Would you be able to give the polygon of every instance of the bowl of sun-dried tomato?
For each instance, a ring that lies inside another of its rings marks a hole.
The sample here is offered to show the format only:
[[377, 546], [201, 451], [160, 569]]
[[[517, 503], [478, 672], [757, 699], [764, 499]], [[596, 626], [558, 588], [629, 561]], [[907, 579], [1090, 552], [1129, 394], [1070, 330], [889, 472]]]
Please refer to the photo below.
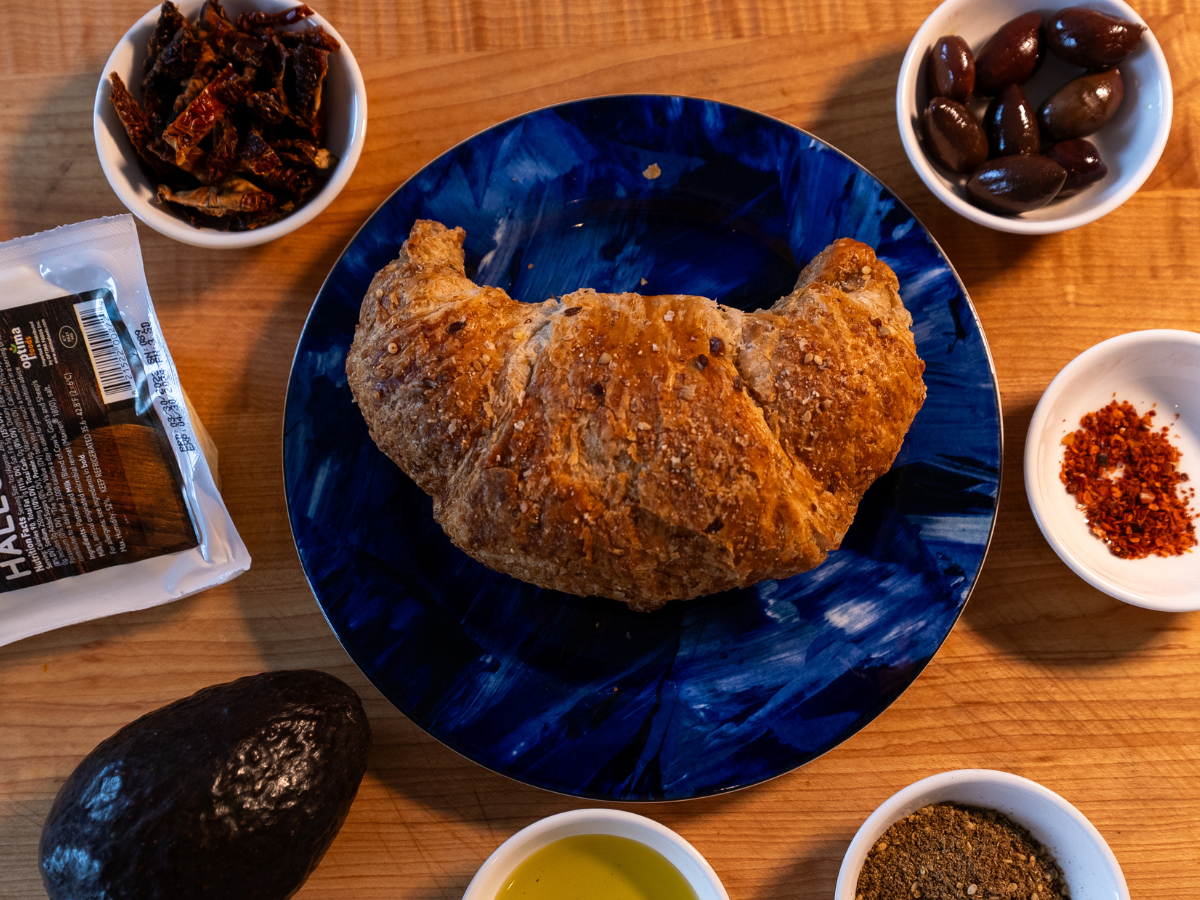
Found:
[[1074, 572], [1101, 591], [1137, 606], [1166, 611], [1200, 610], [1200, 557], [1196, 529], [1196, 486], [1200, 476], [1200, 333], [1176, 330], [1150, 330], [1120, 335], [1089, 348], [1064, 367], [1043, 393], [1028, 430], [1024, 457], [1026, 492], [1036, 520], [1051, 547]]
[[94, 135], [99, 158], [108, 181], [127, 208], [150, 227], [179, 241], [204, 247], [233, 248], [265, 243], [303, 226], [327, 207], [349, 180], [366, 138], [366, 92], [360, 69], [342, 37], [309, 6], [289, 0], [168, 0], [141, 18], [117, 44], [103, 71], [94, 102]]

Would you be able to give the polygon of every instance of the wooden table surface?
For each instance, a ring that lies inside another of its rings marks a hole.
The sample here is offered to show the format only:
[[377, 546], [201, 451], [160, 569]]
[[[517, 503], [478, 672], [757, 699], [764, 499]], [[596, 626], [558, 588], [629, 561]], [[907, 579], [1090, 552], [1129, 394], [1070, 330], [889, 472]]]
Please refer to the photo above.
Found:
[[[1200, 892], [1200, 615], [1156, 613], [1123, 604], [1089, 587], [1058, 560], [1036, 527], [1023, 490], [1022, 447], [1033, 408], [1049, 380], [1072, 357], [1102, 339], [1141, 328], [1200, 328], [1200, 102], [1190, 95], [1200, 76], [1200, 13], [1193, 0], [1148, 0], [1139, 7], [1163, 46], [1175, 80], [1175, 119], [1167, 149], [1149, 181], [1126, 204], [1100, 221], [1064, 234], [1027, 238], [985, 230], [951, 213], [921, 184], [903, 153], [892, 108], [902, 53], [935, 0], [445, 0], [322, 0], [318, 7], [350, 43], [363, 69], [370, 101], [366, 149], [346, 189], [314, 223], [265, 247], [214, 253], [173, 242], [139, 225], [149, 286], [185, 387], [219, 448], [223, 495], [254, 560], [250, 571], [229, 585], [159, 608], [67, 628], [0, 648], [0, 899], [43, 898], [35, 853], [41, 827], [58, 785], [89, 750], [124, 723], [203, 686], [270, 669], [313, 666], [342, 676], [362, 694], [376, 735], [369, 768], [348, 821], [299, 898], [458, 898], [483, 859], [506, 837], [539, 817], [588, 804], [518, 784], [458, 757], [395, 711], [358, 672], [327, 627], [303, 577], [285, 515], [280, 443], [285, 387], [292, 354], [318, 286], [355, 230], [393, 188], [444, 150], [490, 124], [553, 102], [618, 92], [681, 93], [747, 106], [808, 129], [858, 160], [907, 202], [944, 248], [972, 295], [996, 362], [1003, 404], [1006, 445], [998, 525], [986, 564], [965, 613], [929, 667], [889, 710], [825, 757], [769, 783], [719, 798], [635, 807], [682, 833], [711, 861], [734, 900], [830, 897], [847, 843], [866, 816], [892, 792], [926, 775], [961, 767], [995, 767], [1038, 780], [1080, 808], [1110, 842], [1136, 898]], [[11, 0], [0, 17], [0, 240], [124, 210], [103, 177], [92, 142], [91, 107], [102, 65], [119, 36], [144, 12], [149, 0]]]

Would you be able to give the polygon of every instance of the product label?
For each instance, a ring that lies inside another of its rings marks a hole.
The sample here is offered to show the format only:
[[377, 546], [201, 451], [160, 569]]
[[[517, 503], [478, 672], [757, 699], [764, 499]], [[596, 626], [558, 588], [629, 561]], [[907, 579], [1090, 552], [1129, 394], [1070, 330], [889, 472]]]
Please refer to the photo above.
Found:
[[[101, 289], [0, 311], [0, 333], [5, 344], [0, 365], [0, 592], [195, 547], [199, 539], [182, 490], [182, 479], [164, 424], [152, 403], [154, 388], [109, 291]], [[150, 375], [163, 376], [156, 365]], [[171, 428], [177, 444], [179, 429]]]

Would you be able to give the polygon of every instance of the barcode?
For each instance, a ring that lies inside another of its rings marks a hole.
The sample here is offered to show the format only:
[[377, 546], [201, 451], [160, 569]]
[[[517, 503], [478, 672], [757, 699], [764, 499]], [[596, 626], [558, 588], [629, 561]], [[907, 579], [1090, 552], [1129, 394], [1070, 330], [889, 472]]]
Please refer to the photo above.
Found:
[[85, 341], [97, 378], [103, 401], [105, 405], [135, 398], [132, 373], [115, 328], [108, 316], [103, 298], [76, 303], [74, 307], [82, 329]]

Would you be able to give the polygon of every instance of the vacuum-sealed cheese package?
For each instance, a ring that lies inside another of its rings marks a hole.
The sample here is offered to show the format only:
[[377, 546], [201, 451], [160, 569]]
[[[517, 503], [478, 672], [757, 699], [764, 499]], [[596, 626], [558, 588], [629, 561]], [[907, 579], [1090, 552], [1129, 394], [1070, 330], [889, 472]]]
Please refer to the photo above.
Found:
[[0, 645], [65, 625], [169, 602], [232, 579], [249, 567], [250, 559], [221, 498], [202, 443], [203, 428], [190, 412], [151, 302], [133, 218], [125, 215], [71, 225], [0, 244], [0, 561]]

